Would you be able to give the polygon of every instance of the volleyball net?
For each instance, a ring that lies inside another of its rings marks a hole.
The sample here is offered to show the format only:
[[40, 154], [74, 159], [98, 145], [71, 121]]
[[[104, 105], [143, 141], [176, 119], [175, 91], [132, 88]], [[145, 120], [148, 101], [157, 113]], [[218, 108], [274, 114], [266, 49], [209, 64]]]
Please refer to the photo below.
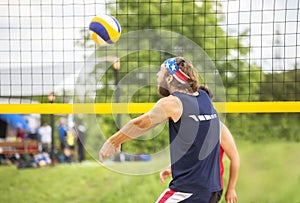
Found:
[[[166, 1], [157, 0], [145, 1], [122, 0], [101, 2], [94, 0], [68, 0], [64, 1], [48, 0], [2, 0], [0, 4], [0, 109], [1, 113], [67, 113], [93, 113], [97, 114], [118, 113], [142, 113], [150, 109], [158, 98], [156, 76], [162, 62], [167, 58], [181, 55], [191, 60], [200, 73], [200, 80], [214, 92], [216, 106], [222, 112], [232, 113], [279, 112], [300, 112], [300, 73], [298, 65], [300, 57], [299, 12], [299, 1], [253, 0], [242, 1], [228, 0], [209, 0], [205, 1], [189, 0], [184, 1], [180, 0]], [[91, 40], [88, 28], [92, 17], [102, 14], [111, 14], [118, 20], [122, 28], [121, 39], [115, 44], [108, 47], [100, 47]], [[48, 95], [53, 93], [55, 97], [53, 104], [49, 104]]]

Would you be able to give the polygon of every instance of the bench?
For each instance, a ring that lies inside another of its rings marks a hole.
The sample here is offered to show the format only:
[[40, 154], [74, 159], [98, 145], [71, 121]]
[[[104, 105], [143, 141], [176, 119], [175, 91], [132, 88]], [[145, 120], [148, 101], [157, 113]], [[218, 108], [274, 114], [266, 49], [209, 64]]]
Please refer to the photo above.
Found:
[[37, 154], [38, 152], [38, 141], [36, 140], [24, 140], [22, 141], [0, 141], [0, 154], [8, 155], [17, 154]]

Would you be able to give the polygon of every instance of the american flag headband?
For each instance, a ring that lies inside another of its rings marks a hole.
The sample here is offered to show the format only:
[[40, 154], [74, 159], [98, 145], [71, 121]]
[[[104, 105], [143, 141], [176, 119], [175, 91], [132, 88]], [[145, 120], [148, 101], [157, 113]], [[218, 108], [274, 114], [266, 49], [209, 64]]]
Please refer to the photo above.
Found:
[[185, 74], [182, 70], [179, 69], [179, 67], [176, 62], [176, 58], [170, 58], [166, 60], [165, 59], [164, 64], [169, 73], [179, 82], [183, 84], [185, 84], [190, 78], [189, 76]]

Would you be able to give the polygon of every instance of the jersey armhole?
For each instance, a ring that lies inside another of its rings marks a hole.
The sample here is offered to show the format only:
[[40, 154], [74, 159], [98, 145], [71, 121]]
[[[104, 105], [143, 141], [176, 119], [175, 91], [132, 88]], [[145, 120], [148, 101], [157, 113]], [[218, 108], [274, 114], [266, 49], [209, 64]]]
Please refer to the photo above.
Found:
[[179, 98], [176, 96], [174, 96], [176, 99], [180, 107], [179, 106], [180, 110], [180, 114], [178, 118], [175, 119], [177, 120], [174, 120], [172, 119], [174, 123], [177, 123], [181, 118], [183, 111], [183, 105], [180, 99], [181, 98]]

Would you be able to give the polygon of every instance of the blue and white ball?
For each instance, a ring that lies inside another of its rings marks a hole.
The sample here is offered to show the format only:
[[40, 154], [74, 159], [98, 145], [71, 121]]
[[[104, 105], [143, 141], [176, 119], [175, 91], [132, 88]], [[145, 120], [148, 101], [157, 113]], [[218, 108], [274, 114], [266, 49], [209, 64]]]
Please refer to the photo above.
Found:
[[91, 21], [90, 26], [89, 24], [89, 29], [91, 33], [91, 37], [98, 45], [102, 46], [106, 46], [117, 42], [119, 39], [121, 35], [121, 27], [118, 21], [113, 16], [105, 14], [106, 15], [95, 16]]

